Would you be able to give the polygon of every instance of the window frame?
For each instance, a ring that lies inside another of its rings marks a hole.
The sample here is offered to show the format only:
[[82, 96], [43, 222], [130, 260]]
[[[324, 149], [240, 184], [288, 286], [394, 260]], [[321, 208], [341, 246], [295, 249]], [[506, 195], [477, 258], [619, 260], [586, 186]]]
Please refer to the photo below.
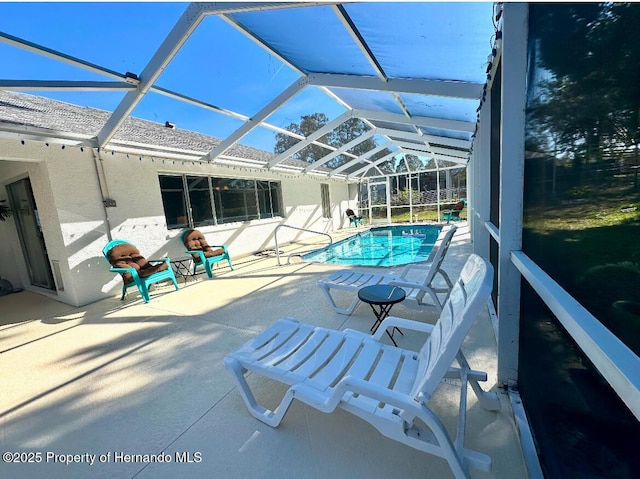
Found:
[[[158, 174], [161, 196], [167, 229], [195, 228], [220, 225], [273, 219], [279, 217], [284, 219], [284, 208], [282, 202], [282, 182], [277, 180], [218, 176], [167, 172]], [[255, 200], [255, 212], [245, 205], [244, 219], [235, 219], [231, 221], [220, 220], [218, 214], [220, 210], [222, 199], [219, 191], [215, 191], [214, 185], [220, 181], [229, 182], [252, 182], [254, 187], [242, 189], [246, 194], [252, 190]], [[213, 222], [208, 221], [204, 224], [194, 222], [192, 201], [189, 188], [189, 179], [200, 177], [206, 179], [209, 192]], [[162, 186], [163, 177], [180, 178], [182, 187], [182, 194], [187, 221], [186, 223], [170, 223], [167, 214], [167, 201], [165, 197], [165, 191]], [[265, 197], [265, 205], [270, 212], [261, 212], [260, 195], [257, 188], [259, 183], [266, 183], [268, 187], [268, 193]], [[276, 190], [275, 201], [273, 191]]]

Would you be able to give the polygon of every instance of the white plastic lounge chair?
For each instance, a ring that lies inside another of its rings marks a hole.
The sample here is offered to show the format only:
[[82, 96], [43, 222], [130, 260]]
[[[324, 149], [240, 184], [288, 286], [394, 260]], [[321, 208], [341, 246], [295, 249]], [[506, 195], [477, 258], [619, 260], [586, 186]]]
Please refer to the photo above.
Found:
[[[497, 411], [501, 405], [496, 394], [484, 391], [477, 382], [487, 380], [485, 372], [471, 370], [460, 348], [479, 311], [484, 307], [491, 291], [493, 272], [491, 265], [476, 255], [471, 255], [454, 286], [441, 315], [435, 325], [393, 317], [387, 318], [373, 336], [354, 330], [339, 331], [303, 324], [290, 318], [277, 321], [253, 339], [225, 357], [224, 364], [235, 375], [241, 395], [252, 416], [273, 427], [279, 425], [294, 398], [323, 412], [332, 412], [338, 406], [370, 423], [384, 435], [414, 448], [446, 459], [456, 478], [469, 478], [469, 465], [487, 471], [491, 470], [491, 459], [488, 455], [464, 448], [468, 382], [472, 387], [482, 408]], [[460, 402], [456, 437], [452, 440], [444, 425], [427, 404], [443, 378], [460, 379]], [[259, 405], [251, 391], [244, 375], [248, 371], [291, 385], [278, 407], [273, 412]], [[401, 349], [379, 342], [385, 331], [395, 326], [430, 333], [419, 352]], [[458, 367], [451, 367], [456, 359]]]
[[[442, 268], [442, 263], [457, 227], [450, 226], [442, 230], [434, 246], [427, 263], [415, 263], [407, 265], [399, 275], [374, 273], [363, 270], [355, 270], [345, 269], [334, 272], [327, 278], [317, 282], [335, 311], [341, 314], [350, 315], [360, 302], [357, 291], [363, 287], [379, 284], [388, 284], [401, 287], [406, 291], [406, 301], [412, 302], [419, 309], [440, 312], [445, 298], [441, 301], [437, 295], [442, 294], [448, 295], [451, 288], [451, 282], [447, 274]], [[331, 289], [352, 293], [354, 297], [350, 305], [345, 308], [338, 306], [331, 293]], [[413, 269], [419, 269], [425, 274], [421, 281], [413, 281], [408, 279], [408, 274]], [[438, 273], [444, 278], [447, 287], [436, 288], [433, 284]]]

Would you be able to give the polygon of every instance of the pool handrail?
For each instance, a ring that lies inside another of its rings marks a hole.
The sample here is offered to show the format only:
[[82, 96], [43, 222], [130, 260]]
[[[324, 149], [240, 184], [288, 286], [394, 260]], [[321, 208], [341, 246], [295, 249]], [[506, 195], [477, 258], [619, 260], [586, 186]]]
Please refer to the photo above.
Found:
[[[282, 227], [285, 227], [301, 231], [327, 236], [329, 239], [329, 247], [333, 242], [333, 238], [329, 234], [325, 232], [321, 232], [304, 228], [297, 227], [285, 224], [281, 224], [275, 227], [274, 233], [275, 247], [278, 266], [282, 266], [280, 259], [280, 251], [278, 243], [277, 234], [278, 230]], [[290, 253], [287, 258], [287, 266], [290, 262], [291, 256], [295, 255], [297, 256], [305, 254], [313, 250], [294, 253]]]

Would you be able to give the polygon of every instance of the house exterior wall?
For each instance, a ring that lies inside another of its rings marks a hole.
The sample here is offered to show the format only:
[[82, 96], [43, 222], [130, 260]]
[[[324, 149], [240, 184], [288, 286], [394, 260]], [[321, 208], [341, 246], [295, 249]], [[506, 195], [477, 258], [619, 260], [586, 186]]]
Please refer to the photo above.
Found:
[[[6, 185], [29, 176], [44, 235], [44, 239], [50, 261], [59, 261], [62, 272], [66, 263], [64, 231], [59, 213], [73, 213], [67, 209], [58, 209], [56, 204], [55, 185], [50, 179], [48, 168], [49, 160], [56, 157], [56, 151], [60, 145], [48, 147], [44, 144], [35, 143], [26, 147], [17, 142], [0, 141], [0, 157], [18, 161], [0, 161], [0, 183], [3, 187], [0, 197], [5, 200], [8, 195]], [[39, 288], [30, 287], [29, 274], [19, 241], [15, 222], [13, 216], [0, 224], [0, 261], [1, 259], [0, 276], [10, 281], [15, 288], [22, 288], [45, 292]], [[58, 293], [58, 299], [75, 305], [74, 293], [64, 288], [68, 275], [62, 274], [62, 284], [57, 287], [65, 290]], [[65, 183], [69, 188], [69, 181], [67, 177]]]
[[[83, 305], [120, 292], [121, 278], [108, 271], [108, 265], [101, 252], [109, 239], [124, 239], [135, 244], [146, 258], [166, 256], [174, 258], [186, 256], [180, 240], [181, 229], [167, 229], [159, 181], [159, 174], [183, 174], [262, 179], [281, 182], [284, 217], [225, 224], [198, 228], [207, 236], [209, 244], [227, 244], [233, 259], [275, 247], [274, 230], [280, 224], [321, 232], [329, 232], [349, 225], [343, 212], [350, 207], [355, 207], [354, 189], [340, 181], [222, 166], [105, 152], [97, 153], [91, 149], [28, 141], [0, 139], [0, 200], [7, 197], [6, 185], [21, 178], [30, 176], [37, 205], [41, 214], [46, 245], [50, 260], [59, 261], [61, 285], [57, 285], [56, 299], [69, 304]], [[0, 225], [0, 277], [7, 279], [15, 286], [47, 293], [31, 286], [20, 246], [14, 221], [12, 217]], [[278, 241], [280, 245], [313, 235], [295, 229], [283, 228], [278, 231]], [[332, 219], [323, 218], [320, 197], [321, 183], [329, 184], [331, 200]], [[103, 208], [103, 195], [116, 201], [116, 207]]]

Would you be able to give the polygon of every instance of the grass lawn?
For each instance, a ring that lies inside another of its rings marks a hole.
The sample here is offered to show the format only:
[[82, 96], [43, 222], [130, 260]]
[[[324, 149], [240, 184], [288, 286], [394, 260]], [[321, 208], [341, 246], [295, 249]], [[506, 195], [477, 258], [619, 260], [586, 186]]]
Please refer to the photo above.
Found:
[[[436, 207], [413, 207], [413, 222], [422, 222], [429, 221], [438, 222], [441, 216], [439, 216]], [[391, 222], [394, 223], [411, 222], [410, 212], [408, 207], [404, 208], [391, 208]], [[465, 208], [461, 213], [460, 217], [463, 221], [467, 219], [467, 209]], [[441, 212], [450, 208], [453, 204], [446, 203], [441, 206]]]
[[640, 355], [640, 330], [640, 316], [632, 323], [627, 315], [620, 312], [620, 305], [640, 301], [638, 294], [640, 290], [640, 195], [621, 188], [602, 188], [592, 187], [581, 199], [561, 201], [558, 205], [528, 208], [525, 213], [523, 236], [523, 251], [529, 256], [585, 307]]

